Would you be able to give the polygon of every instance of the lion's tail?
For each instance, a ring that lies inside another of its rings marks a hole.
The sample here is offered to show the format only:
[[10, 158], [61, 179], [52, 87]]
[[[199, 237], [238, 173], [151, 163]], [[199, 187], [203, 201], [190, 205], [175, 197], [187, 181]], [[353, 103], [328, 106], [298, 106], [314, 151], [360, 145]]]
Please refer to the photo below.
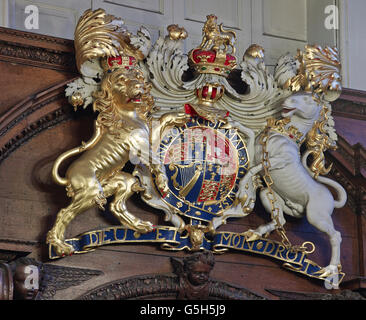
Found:
[[59, 168], [62, 162], [67, 159], [89, 149], [97, 143], [101, 136], [102, 132], [102, 128], [96, 121], [95, 126], [95, 130], [94, 134], [91, 139], [87, 142], [85, 143], [83, 142], [81, 146], [72, 149], [65, 152], [58, 157], [53, 165], [52, 174], [54, 181], [60, 185], [65, 186], [68, 184], [68, 180], [65, 178], [60, 176], [59, 173]]
[[236, 33], [234, 31], [230, 30], [225, 30], [222, 23], [219, 26], [219, 28], [221, 32], [221, 33], [230, 34], [231, 34], [232, 38], [235, 39], [236, 39]]
[[[333, 180], [325, 177], [319, 176], [318, 175], [317, 180], [318, 182], [328, 185], [333, 188], [337, 191], [338, 200], [334, 199], [334, 207], [337, 208], [341, 208], [346, 204], [347, 200], [347, 194], [345, 190], [340, 184]], [[306, 151], [302, 158], [302, 163], [312, 177], [316, 175], [308, 168], [307, 163], [307, 159], [308, 157], [311, 153], [311, 151]]]

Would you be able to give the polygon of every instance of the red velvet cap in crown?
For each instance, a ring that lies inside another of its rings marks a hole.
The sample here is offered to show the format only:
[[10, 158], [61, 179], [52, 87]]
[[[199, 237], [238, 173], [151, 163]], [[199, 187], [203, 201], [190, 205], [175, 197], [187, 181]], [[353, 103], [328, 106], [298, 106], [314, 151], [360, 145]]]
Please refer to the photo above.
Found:
[[119, 68], [123, 68], [127, 70], [132, 69], [134, 68], [136, 64], [136, 60], [134, 57], [130, 56], [118, 56], [114, 57], [107, 57], [102, 59], [101, 61], [101, 65], [104, 71], [108, 71], [110, 72], [115, 69]]
[[[217, 25], [217, 17], [214, 15], [208, 15], [207, 20], [203, 28], [203, 32], [204, 36], [202, 42], [199, 47], [192, 50], [189, 55], [190, 63], [197, 72], [205, 74], [216, 74], [227, 77], [231, 70], [236, 67], [236, 59], [234, 55], [235, 51], [234, 43], [236, 39], [236, 35], [234, 31], [230, 30], [224, 30], [222, 24]], [[231, 52], [227, 51], [231, 48]]]
[[206, 83], [203, 87], [199, 88], [196, 89], [196, 95], [200, 104], [202, 104], [210, 106], [214, 103], [221, 98], [224, 92], [224, 88], [222, 85], [216, 84], [212, 84]]

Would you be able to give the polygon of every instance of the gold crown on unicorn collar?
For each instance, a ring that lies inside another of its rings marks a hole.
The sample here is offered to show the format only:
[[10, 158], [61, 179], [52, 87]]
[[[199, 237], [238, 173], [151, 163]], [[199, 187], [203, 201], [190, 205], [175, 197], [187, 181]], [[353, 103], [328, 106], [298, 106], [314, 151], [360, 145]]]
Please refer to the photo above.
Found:
[[235, 49], [234, 45], [236, 38], [236, 33], [231, 30], [224, 30], [222, 24], [217, 25], [217, 17], [211, 14], [207, 16], [207, 20], [204, 25], [203, 30], [203, 39], [200, 46], [190, 51], [189, 56], [191, 66], [199, 73], [204, 74], [215, 74], [227, 77], [230, 73], [237, 65], [235, 55]]

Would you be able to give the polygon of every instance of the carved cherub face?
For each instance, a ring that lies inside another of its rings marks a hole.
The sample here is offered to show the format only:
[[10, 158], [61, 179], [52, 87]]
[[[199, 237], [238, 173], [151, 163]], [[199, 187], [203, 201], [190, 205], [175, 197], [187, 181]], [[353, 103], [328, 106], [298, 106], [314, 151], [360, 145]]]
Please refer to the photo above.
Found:
[[188, 273], [188, 279], [192, 284], [196, 286], [201, 285], [207, 282], [209, 278], [209, 272], [210, 274], [212, 268], [211, 266], [200, 261], [198, 261], [192, 265]]
[[21, 300], [31, 300], [35, 298], [39, 290], [39, 279], [37, 274], [37, 277], [32, 277], [32, 281], [29, 281], [29, 276], [30, 272], [39, 272], [39, 268], [32, 266], [33, 268], [37, 268], [37, 270], [32, 269], [31, 271], [28, 265], [20, 264], [16, 266], [14, 277], [14, 298]]

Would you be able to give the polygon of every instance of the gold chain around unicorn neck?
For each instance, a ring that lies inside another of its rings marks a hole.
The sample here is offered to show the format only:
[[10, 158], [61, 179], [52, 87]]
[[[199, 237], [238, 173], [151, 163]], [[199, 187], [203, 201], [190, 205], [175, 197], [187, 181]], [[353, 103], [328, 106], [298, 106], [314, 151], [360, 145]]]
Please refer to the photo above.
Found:
[[[269, 172], [271, 166], [269, 158], [269, 154], [267, 150], [267, 146], [269, 135], [273, 128], [273, 125], [281, 123], [283, 125], [289, 122], [285, 119], [280, 120], [276, 121], [273, 118], [269, 119], [266, 127], [261, 135], [260, 139], [260, 143], [262, 146], [262, 164], [264, 173], [263, 178], [268, 191], [267, 191], [266, 195], [270, 203], [271, 207], [271, 218], [276, 224], [276, 230], [281, 238], [281, 242], [284, 247], [292, 251], [302, 251], [308, 253], [313, 253], [315, 246], [312, 242], [305, 242], [300, 246], [296, 246], [292, 245], [286, 234], [286, 232], [283, 226], [279, 220], [279, 208], [275, 206], [276, 198], [275, 194], [270, 186], [274, 183]], [[307, 249], [306, 244], [311, 244], [312, 248], [309, 252]]]
[[[327, 149], [334, 150], [338, 149], [336, 145], [330, 141], [329, 137], [326, 133], [324, 127], [328, 121], [328, 116], [329, 110], [327, 106], [323, 104], [319, 119], [315, 123], [311, 130], [308, 132], [307, 137], [306, 146], [310, 151], [310, 155], [312, 155], [313, 160], [310, 166], [310, 170], [314, 173], [314, 177], [316, 180], [319, 175], [327, 175], [332, 168], [332, 162], [327, 168], [325, 164], [325, 158], [324, 153]], [[322, 101], [317, 100], [318, 104]]]
[[294, 126], [291, 125], [287, 127], [291, 119], [287, 117], [279, 120], [275, 120], [274, 118], [267, 119], [267, 126], [271, 127], [270, 128], [270, 131], [279, 133], [283, 135], [285, 135], [292, 140], [299, 146], [305, 141], [306, 137], [299, 129]]

